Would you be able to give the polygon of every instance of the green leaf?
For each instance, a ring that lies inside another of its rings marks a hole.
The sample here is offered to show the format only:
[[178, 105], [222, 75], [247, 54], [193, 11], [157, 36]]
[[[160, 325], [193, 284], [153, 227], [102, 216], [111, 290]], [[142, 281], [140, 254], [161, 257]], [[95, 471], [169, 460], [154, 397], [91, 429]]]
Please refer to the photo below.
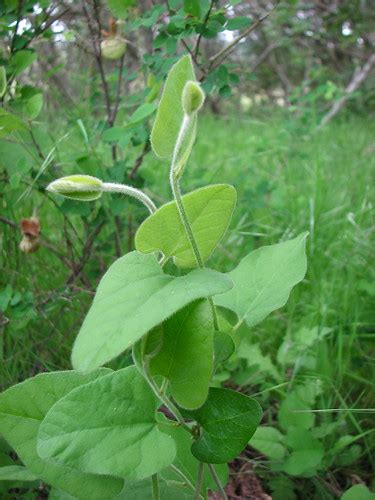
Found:
[[307, 382], [296, 387], [286, 395], [285, 399], [281, 402], [278, 418], [280, 425], [286, 430], [290, 427], [294, 426], [298, 428], [309, 429], [314, 425], [315, 415], [314, 413], [307, 411], [312, 408], [316, 398], [321, 393], [320, 381], [312, 379]]
[[134, 365], [105, 376], [72, 391], [54, 405], [46, 416], [40, 427], [38, 437], [38, 453], [44, 459], [58, 462], [81, 472], [112, 475], [127, 478], [131, 480], [141, 480], [154, 474], [173, 463], [176, 451], [173, 439], [159, 429], [154, 415], [159, 404], [147, 383]]
[[346, 491], [344, 493], [341, 497], [341, 500], [374, 500], [375, 498], [375, 493], [372, 493], [365, 485], [361, 484], [356, 484], [358, 485], [353, 486]]
[[135, 0], [107, 0], [108, 7], [111, 12], [113, 16], [119, 19], [125, 19], [127, 16], [129, 8], [135, 5], [136, 4]]
[[17, 465], [8, 465], [10, 466], [0, 467], [0, 481], [34, 481], [38, 479], [30, 470], [25, 467]]
[[4, 66], [0, 66], [0, 97], [1, 99], [4, 95], [6, 91], [7, 86], [6, 71], [5, 67]]
[[151, 359], [150, 366], [153, 375], [162, 375], [170, 381], [171, 392], [176, 402], [183, 408], [192, 409], [200, 407], [207, 398], [213, 367], [213, 336], [214, 330], [211, 309], [206, 301], [197, 301], [180, 310], [161, 326], [163, 339], [162, 346], [156, 356]]
[[18, 75], [34, 62], [37, 58], [37, 53], [33, 51], [29, 50], [18, 50], [12, 57], [9, 62], [10, 67], [14, 75]]
[[194, 456], [199, 460], [206, 463], [225, 463], [235, 458], [246, 446], [249, 440], [254, 433], [261, 419], [262, 411], [257, 401], [245, 395], [228, 389], [216, 388], [211, 388], [207, 400], [201, 408], [191, 411], [184, 411], [184, 415], [194, 419], [203, 427], [203, 433], [192, 445], [191, 449]]
[[54, 403], [78, 386], [89, 382], [109, 373], [109, 369], [101, 369], [88, 375], [83, 375], [72, 371], [41, 374], [12, 387], [0, 395], [0, 426], [2, 435], [14, 449], [18, 456], [29, 470], [41, 480], [78, 498], [87, 499], [88, 497], [94, 499], [112, 498], [121, 490], [123, 482], [119, 479], [89, 474], [83, 474], [63, 466], [51, 464], [41, 459], [36, 450], [38, 430], [43, 419]]
[[227, 274], [234, 282], [233, 289], [220, 297], [215, 298], [215, 304], [232, 310], [237, 314], [241, 322], [245, 320], [249, 326], [254, 326], [262, 320], [273, 311], [285, 305], [289, 297], [292, 288], [304, 278], [307, 267], [305, 248], [307, 233], [305, 232], [291, 240], [274, 245], [262, 247], [247, 255], [234, 270]]
[[[177, 453], [173, 465], [179, 469], [190, 481], [194, 485], [198, 476], [199, 462], [191, 453], [191, 446], [193, 442], [192, 436], [180, 427], [174, 426], [166, 424], [163, 428], [175, 441], [177, 448]], [[223, 486], [227, 484], [229, 476], [227, 464], [218, 464], [215, 467], [217, 473]], [[162, 478], [167, 481], [181, 481], [181, 477], [171, 468], [167, 468], [161, 472]], [[213, 491], [217, 491], [217, 487], [206, 467], [203, 482], [203, 488]]]
[[230, 281], [225, 275], [208, 269], [194, 271], [182, 277], [174, 277], [163, 273], [154, 255], [143, 255], [137, 252], [131, 252], [118, 260], [111, 266], [100, 282], [92, 305], [75, 342], [72, 355], [73, 366], [81, 370], [91, 370], [109, 361], [131, 346], [150, 330], [194, 300], [211, 296], [228, 290], [232, 286]]
[[317, 470], [323, 459], [324, 455], [324, 450], [322, 444], [312, 436], [310, 432], [305, 429], [298, 427], [291, 427], [288, 431], [286, 439], [286, 444], [293, 449], [292, 453], [283, 461], [283, 471], [294, 476], [305, 476], [309, 477], [315, 475]]
[[250, 343], [247, 338], [243, 338], [239, 346], [237, 353], [238, 357], [246, 360], [249, 367], [256, 366], [258, 372], [270, 376], [277, 381], [281, 380], [280, 375], [269, 354], [265, 355], [262, 352], [259, 344]]
[[215, 331], [214, 336], [214, 354], [215, 364], [223, 363], [230, 358], [233, 353], [235, 349], [235, 345], [233, 339], [229, 334], [222, 331]]
[[[196, 81], [191, 56], [187, 55], [181, 58], [171, 69], [166, 80], [151, 135], [151, 143], [155, 154], [161, 158], [172, 158], [175, 145], [183, 119], [182, 96], [183, 89], [187, 81]], [[186, 139], [186, 144], [190, 144], [194, 141], [195, 133], [195, 125], [193, 124]]]
[[282, 460], [286, 452], [286, 449], [284, 443], [284, 436], [276, 428], [263, 426], [265, 427], [258, 427], [250, 441], [249, 445], [259, 451], [264, 455], [272, 460], [276, 460], [278, 461]]
[[137, 125], [142, 122], [152, 114], [153, 114], [157, 107], [156, 104], [152, 103], [145, 103], [139, 107], [131, 116], [128, 123], [126, 125], [127, 128], [130, 127]]
[[194, 17], [198, 17], [199, 18], [201, 13], [200, 4], [200, 0], [184, 0], [184, 10], [186, 14]]
[[[183, 204], [203, 260], [207, 260], [225, 233], [229, 225], [236, 201], [236, 191], [232, 186], [224, 184], [210, 185], [187, 194], [182, 197]], [[191, 245], [188, 239], [175, 202], [174, 201], [164, 205], [142, 223], [136, 234], [135, 245], [138, 250], [144, 253], [149, 253], [160, 249], [166, 257], [174, 257], [175, 264], [180, 267], [196, 267], [197, 265]]]
[[35, 119], [40, 113], [43, 107], [43, 95], [41, 94], [37, 94], [27, 100], [26, 105], [26, 112], [29, 118], [31, 119]]
[[236, 30], [240, 30], [249, 26], [252, 22], [253, 21], [249, 18], [244, 16], [240, 16], [233, 18], [229, 19], [226, 25], [225, 24], [225, 29], [231, 31]]
[[6, 111], [2, 108], [0, 108], [0, 137], [5, 136], [15, 131], [27, 131], [27, 126], [21, 119], [14, 115]]

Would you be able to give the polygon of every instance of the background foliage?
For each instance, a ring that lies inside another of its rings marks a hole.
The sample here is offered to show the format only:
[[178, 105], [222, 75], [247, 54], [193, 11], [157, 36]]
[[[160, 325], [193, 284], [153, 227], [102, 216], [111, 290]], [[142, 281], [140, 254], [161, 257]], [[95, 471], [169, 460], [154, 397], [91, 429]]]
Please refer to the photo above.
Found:
[[[74, 173], [84, 173], [146, 189], [160, 205], [169, 199], [168, 166], [150, 152], [149, 135], [163, 78], [182, 52], [190, 52], [208, 98], [195, 149], [187, 169], [185, 185], [189, 191], [218, 179], [234, 184], [240, 196], [231, 229], [208, 265], [229, 270], [249, 251], [263, 245], [283, 241], [309, 229], [307, 278], [293, 293], [288, 305], [248, 332], [245, 341], [241, 341], [246, 325], [238, 329], [239, 353], [218, 370], [215, 381], [257, 396], [267, 412], [262, 426], [246, 451], [233, 465], [228, 491], [241, 496], [266, 492], [276, 498], [337, 498], [352, 485], [371, 482], [373, 440], [370, 417], [373, 356], [370, 351], [374, 335], [373, 232], [374, 119], [369, 111], [375, 103], [371, 67], [374, 49], [374, 11], [370, 1], [291, 0], [274, 4], [267, 0], [221, 2], [201, 0], [156, 2], [124, 0], [44, 1], [6, 0], [0, 4], [0, 164], [1, 196], [0, 384], [1, 390], [38, 372], [70, 368], [70, 349], [99, 279], [113, 259], [133, 249], [135, 231], [146, 215], [144, 208], [120, 196], [105, 197], [93, 204], [56, 200], [43, 189], [53, 178]], [[126, 38], [126, 54], [115, 61], [104, 58], [101, 43], [116, 36]], [[324, 118], [341, 99], [346, 103], [339, 115], [323, 127]], [[35, 498], [35, 490], [21, 489], [22, 494]], [[4, 496], [10, 485], [3, 482]], [[349, 87], [362, 77], [361, 85]], [[116, 366], [129, 364], [124, 358]]]

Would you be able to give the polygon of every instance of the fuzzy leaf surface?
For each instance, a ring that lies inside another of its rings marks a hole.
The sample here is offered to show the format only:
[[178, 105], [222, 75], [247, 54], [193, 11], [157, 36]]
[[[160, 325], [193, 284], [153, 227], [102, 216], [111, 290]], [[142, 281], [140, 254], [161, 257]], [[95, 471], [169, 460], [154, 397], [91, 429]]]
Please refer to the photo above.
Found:
[[194, 442], [191, 449], [194, 456], [199, 460], [206, 463], [226, 463], [233, 459], [243, 450], [254, 433], [260, 421], [262, 413], [261, 407], [255, 399], [245, 395], [228, 389], [216, 388], [211, 388], [207, 399], [203, 406], [196, 410], [190, 411], [183, 411], [185, 415], [194, 419], [202, 426], [203, 432], [199, 439]]
[[[171, 69], [166, 80], [161, 98], [159, 104], [157, 114], [151, 134], [151, 142], [153, 150], [158, 157], [171, 159], [183, 119], [182, 96], [183, 89], [187, 81], [196, 81], [192, 61], [190, 55], [185, 55], [177, 61]], [[195, 137], [195, 133], [196, 129], [194, 120], [188, 132], [185, 142], [190, 149]]]
[[[236, 202], [236, 192], [235, 187], [225, 184], [207, 186], [187, 194], [182, 197], [183, 204], [203, 260], [206, 261], [224, 235], [229, 225]], [[174, 257], [175, 264], [179, 267], [196, 267], [197, 263], [179, 214], [176, 203], [174, 201], [164, 205], [142, 223], [136, 234], [135, 245], [140, 252], [149, 253], [160, 249], [166, 257]]]
[[14, 449], [21, 460], [32, 473], [44, 482], [57, 488], [77, 498], [84, 499], [88, 497], [93, 499], [112, 498], [122, 489], [123, 481], [112, 477], [89, 474], [78, 472], [64, 466], [52, 464], [41, 459], [37, 452], [37, 436], [41, 422], [52, 406], [60, 399], [77, 387], [110, 373], [109, 369], [104, 368], [85, 376], [74, 371], [58, 372], [41, 374], [12, 387], [0, 395], [0, 426], [2, 435]]
[[74, 390], [54, 405], [45, 418], [40, 428], [38, 438], [38, 454], [47, 460], [55, 461], [86, 473], [107, 474], [134, 480], [140, 480], [150, 476], [172, 463], [176, 453], [174, 442], [170, 436], [159, 430], [155, 415], [158, 403], [147, 383], [134, 365], [112, 373]]
[[234, 270], [228, 273], [234, 284], [233, 289], [219, 297], [215, 298], [215, 304], [230, 309], [236, 313], [240, 321], [245, 320], [249, 326], [253, 326], [260, 322], [273, 311], [285, 305], [289, 297], [292, 288], [304, 278], [307, 268], [307, 263], [305, 251], [306, 238], [308, 233], [302, 233], [294, 239], [274, 245], [262, 247], [247, 255]]
[[111, 360], [131, 346], [146, 333], [192, 301], [225, 292], [232, 287], [231, 280], [226, 276], [210, 269], [197, 269], [184, 276], [174, 277], [164, 273], [154, 255], [144, 255], [137, 252], [131, 252], [118, 260], [111, 266], [100, 282], [92, 305], [86, 317], [73, 347], [72, 360], [74, 368], [84, 371], [92, 370]]
[[170, 387], [174, 399], [182, 408], [195, 409], [202, 405], [207, 398], [213, 367], [213, 341], [214, 329], [211, 311], [207, 301], [197, 301], [179, 311], [165, 322], [161, 327], [163, 340], [161, 349], [150, 361], [151, 372], [155, 375], [162, 375], [170, 381]]

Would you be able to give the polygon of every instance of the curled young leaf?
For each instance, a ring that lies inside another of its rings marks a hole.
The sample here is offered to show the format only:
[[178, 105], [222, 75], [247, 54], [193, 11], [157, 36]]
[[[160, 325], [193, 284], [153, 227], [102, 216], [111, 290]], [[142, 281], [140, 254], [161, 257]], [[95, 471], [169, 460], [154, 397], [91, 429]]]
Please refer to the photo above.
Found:
[[[182, 95], [185, 84], [189, 81], [195, 81], [195, 76], [191, 56], [187, 55], [179, 59], [171, 69], [166, 80], [161, 98], [159, 104], [156, 117], [151, 134], [151, 143], [155, 154], [161, 158], [172, 158], [178, 135], [183, 121], [184, 113], [182, 102]], [[195, 122], [188, 132], [189, 137], [185, 138], [187, 146], [192, 143], [195, 137]]]
[[200, 86], [197, 82], [193, 81], [188, 81], [185, 85], [183, 90], [182, 97], [182, 104], [184, 112], [189, 115], [195, 113], [200, 110], [203, 105], [205, 97], [204, 93]]

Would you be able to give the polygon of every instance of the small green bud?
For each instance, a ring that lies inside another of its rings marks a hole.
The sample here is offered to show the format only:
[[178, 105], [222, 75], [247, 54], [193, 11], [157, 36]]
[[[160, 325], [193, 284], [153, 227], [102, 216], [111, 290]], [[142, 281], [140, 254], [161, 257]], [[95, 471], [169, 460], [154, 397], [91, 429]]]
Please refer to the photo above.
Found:
[[205, 95], [203, 91], [198, 83], [193, 81], [188, 81], [185, 85], [182, 94], [182, 106], [184, 111], [188, 116], [196, 112], [201, 108], [203, 104], [205, 99]]
[[106, 39], [101, 42], [101, 51], [104, 58], [111, 60], [116, 60], [121, 58], [124, 54], [126, 50], [126, 41], [122, 37], [116, 36], [115, 37]]
[[58, 194], [70, 199], [81, 201], [92, 201], [101, 197], [103, 189], [103, 184], [100, 179], [87, 175], [71, 175], [56, 180], [49, 184], [46, 189], [53, 193]]

